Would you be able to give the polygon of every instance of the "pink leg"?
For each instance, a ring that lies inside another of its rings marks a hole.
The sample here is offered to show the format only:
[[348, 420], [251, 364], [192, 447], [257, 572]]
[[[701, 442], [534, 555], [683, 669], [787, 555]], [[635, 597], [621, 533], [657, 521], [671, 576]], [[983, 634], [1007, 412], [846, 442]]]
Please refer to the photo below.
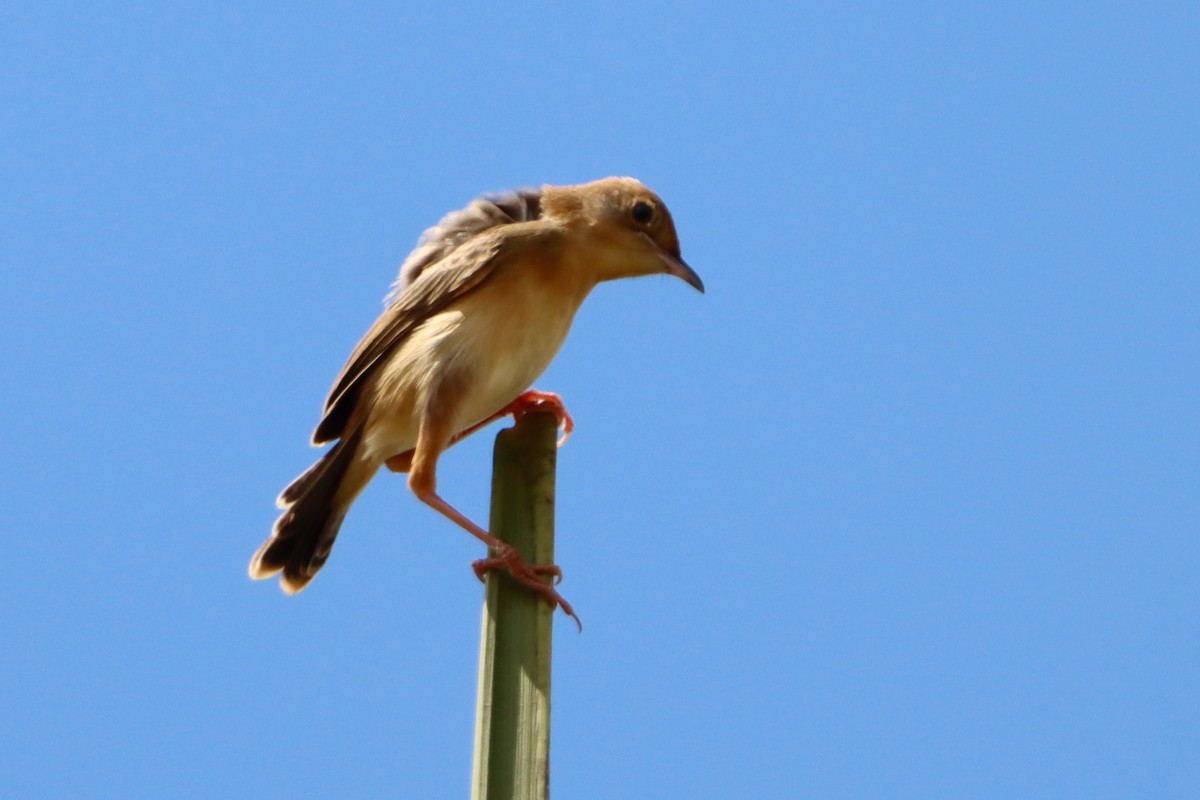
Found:
[[581, 631], [581, 622], [571, 606], [557, 591], [551, 583], [547, 583], [541, 576], [548, 575], [557, 580], [561, 580], [561, 569], [556, 565], [531, 565], [524, 561], [516, 549], [493, 536], [467, 518], [433, 491], [413, 486], [410, 478], [410, 486], [418, 499], [435, 509], [483, 542], [494, 551], [495, 555], [472, 563], [472, 569], [482, 582], [486, 573], [494, 569], [506, 569], [516, 581], [541, 596], [555, 606], [560, 607], [564, 613], [575, 621]]
[[451, 444], [455, 443], [494, 421], [510, 414], [516, 419], [524, 414], [534, 412], [547, 412], [555, 414], [564, 432], [558, 442], [558, 446], [562, 446], [567, 440], [575, 427], [574, 421], [563, 404], [559, 394], [530, 390], [525, 392], [495, 414], [452, 437]]
[[[480, 429], [501, 418], [511, 414], [515, 419], [526, 413], [537, 412], [553, 412], [564, 432], [556, 444], [561, 447], [567, 440], [575, 427], [573, 419], [563, 404], [560, 395], [530, 389], [503, 408], [487, 418], [452, 436], [445, 447], [452, 446]], [[396, 455], [386, 460], [385, 465], [393, 472], [408, 472], [411, 467], [414, 451], [410, 450]]]
[[529, 565], [516, 550], [477, 525], [439, 496], [436, 491], [436, 460], [447, 438], [441, 419], [431, 418], [424, 422], [412, 455], [402, 454], [392, 459], [397, 467], [407, 467], [409, 471], [408, 486], [417, 498], [455, 523], [487, 545], [495, 553], [492, 557], [475, 562], [472, 567], [481, 581], [486, 572], [498, 568], [506, 568], [516, 581], [544, 598], [554, 606], [560, 607], [582, 629], [581, 622], [571, 606], [541, 575], [561, 578], [561, 570], [555, 565]]

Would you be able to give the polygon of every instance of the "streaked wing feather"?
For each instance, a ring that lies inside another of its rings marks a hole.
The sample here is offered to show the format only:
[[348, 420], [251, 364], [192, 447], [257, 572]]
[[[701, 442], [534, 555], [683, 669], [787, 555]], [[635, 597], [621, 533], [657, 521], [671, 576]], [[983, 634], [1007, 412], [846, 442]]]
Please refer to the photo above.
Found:
[[408, 337], [421, 322], [472, 290], [492, 274], [502, 242], [499, 236], [485, 236], [458, 248], [447, 258], [423, 271], [421, 279], [410, 286], [408, 290], [381, 314], [357, 345], [333, 384], [325, 403], [324, 416], [313, 433], [312, 443], [321, 444], [340, 437], [353, 408], [364, 378], [376, 364]]
[[499, 226], [536, 220], [541, 217], [540, 189], [523, 188], [476, 198], [465, 208], [448, 213], [436, 224], [423, 233], [414, 249], [401, 265], [398, 275], [385, 301], [389, 305], [395, 303], [407, 287], [413, 283], [430, 265], [438, 262], [474, 237], [488, 230]]
[[540, 189], [520, 189], [478, 198], [462, 209], [445, 215], [437, 224], [424, 232], [416, 247], [404, 262], [386, 300], [386, 309], [359, 342], [335, 381], [326, 401], [323, 417], [313, 434], [312, 443], [319, 444], [339, 438], [353, 409], [364, 378], [380, 360], [402, 342], [422, 321], [475, 288], [491, 274], [505, 237], [491, 233], [494, 229], [538, 220], [541, 216]]

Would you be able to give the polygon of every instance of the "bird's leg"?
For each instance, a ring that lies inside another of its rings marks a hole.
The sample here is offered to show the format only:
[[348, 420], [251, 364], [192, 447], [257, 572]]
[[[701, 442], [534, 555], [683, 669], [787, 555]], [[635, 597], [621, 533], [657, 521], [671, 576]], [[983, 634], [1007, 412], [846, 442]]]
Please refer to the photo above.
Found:
[[528, 390], [516, 398], [506, 406], [482, 421], [453, 436], [448, 444], [454, 444], [492, 422], [510, 414], [516, 419], [527, 413], [538, 412], [547, 412], [555, 415], [563, 432], [557, 443], [559, 447], [565, 443], [575, 426], [573, 419], [565, 407], [560, 396], [554, 393]]
[[509, 413], [513, 415], [515, 420], [526, 413], [537, 412], [547, 412], [555, 415], [563, 433], [557, 442], [557, 446], [561, 448], [565, 444], [575, 427], [574, 421], [563, 403], [560, 395], [531, 389], [525, 392], [513, 401], [500, 412], [502, 414]]
[[487, 572], [499, 568], [506, 569], [516, 581], [544, 598], [554, 606], [559, 606], [581, 629], [581, 622], [569, 602], [559, 594], [552, 584], [545, 581], [542, 576], [547, 575], [561, 581], [561, 569], [555, 564], [528, 564], [512, 546], [496, 538], [470, 520], [438, 495], [431, 485], [427, 486], [413, 479], [419, 474], [414, 469], [409, 478], [409, 486], [419, 499], [460, 526], [490, 547], [495, 555], [472, 562], [472, 569], [482, 582]]
[[[511, 414], [516, 419], [525, 413], [538, 412], [549, 412], [555, 415], [563, 432], [557, 443], [560, 447], [565, 443], [575, 426], [573, 419], [563, 404], [561, 398], [558, 394], [533, 390], [528, 390], [505, 407], [483, 420], [452, 436], [447, 443], [446, 447], [452, 446], [480, 429], [505, 416]], [[414, 454], [413, 449], [388, 458], [385, 463], [389, 470], [400, 473], [408, 472], [411, 468]]]
[[492, 556], [472, 562], [472, 568], [481, 581], [487, 572], [499, 568], [506, 569], [516, 581], [538, 594], [555, 606], [559, 607], [581, 627], [580, 620], [569, 603], [541, 576], [548, 575], [556, 581], [561, 580], [561, 569], [554, 564], [534, 565], [527, 563], [515, 549], [477, 525], [439, 496], [436, 491], [436, 459], [450, 438], [438, 435], [437, 428], [442, 427], [437, 420], [427, 418], [422, 424], [417, 443], [408, 464], [409, 470], [408, 486], [417, 498], [455, 523], [487, 545], [493, 552]]

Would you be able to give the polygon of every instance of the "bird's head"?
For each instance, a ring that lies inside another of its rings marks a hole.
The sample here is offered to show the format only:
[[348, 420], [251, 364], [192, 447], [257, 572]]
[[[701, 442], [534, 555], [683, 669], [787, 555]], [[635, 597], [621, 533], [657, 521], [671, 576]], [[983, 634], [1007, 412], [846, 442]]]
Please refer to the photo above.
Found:
[[608, 178], [581, 185], [560, 187], [546, 186], [542, 189], [543, 216], [555, 219], [583, 235], [587, 242], [589, 268], [595, 270], [597, 281], [654, 274], [672, 274], [704, 293], [703, 283], [697, 273], [682, 260], [678, 238], [671, 215], [659, 196], [634, 178]]

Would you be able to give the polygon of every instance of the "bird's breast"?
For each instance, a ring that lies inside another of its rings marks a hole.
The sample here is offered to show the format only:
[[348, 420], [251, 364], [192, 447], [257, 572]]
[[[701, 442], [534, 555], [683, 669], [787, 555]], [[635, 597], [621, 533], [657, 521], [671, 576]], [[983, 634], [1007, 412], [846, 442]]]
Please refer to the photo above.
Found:
[[462, 430], [495, 413], [528, 388], [547, 368], [563, 344], [579, 303], [572, 297], [527, 286], [523, 292], [509, 292], [503, 303], [491, 302], [484, 290], [465, 298], [451, 313], [461, 314], [453, 333], [444, 338], [441, 346], [445, 370], [469, 387], [455, 416], [457, 429]]
[[460, 432], [496, 413], [529, 387], [544, 372], [564, 342], [575, 313], [587, 291], [571, 293], [551, 283], [520, 276], [491, 281], [422, 322], [380, 369], [374, 385], [368, 446], [381, 459], [414, 447], [423, 412], [434, 409], [450, 415], [453, 431]]

